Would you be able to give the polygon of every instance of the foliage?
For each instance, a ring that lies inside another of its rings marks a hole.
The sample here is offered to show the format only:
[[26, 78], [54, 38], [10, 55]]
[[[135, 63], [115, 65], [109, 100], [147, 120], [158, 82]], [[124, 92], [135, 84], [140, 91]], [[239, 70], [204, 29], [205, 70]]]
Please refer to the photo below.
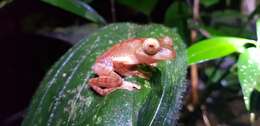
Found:
[[199, 1], [202, 2], [200, 3], [207, 7], [209, 7], [213, 5], [218, 3], [220, 1], [218, 0], [203, 0]]
[[103, 19], [103, 17], [98, 14], [93, 8], [83, 1], [77, 0], [41, 0], [52, 5], [63, 9], [67, 11], [71, 12], [80, 16], [87, 19], [97, 23], [104, 24], [107, 22]]
[[189, 48], [188, 49], [188, 62], [189, 64], [193, 64], [201, 62], [205, 62], [205, 61], [213, 59], [220, 58], [224, 56], [228, 55], [234, 52], [243, 52], [246, 44], [252, 43], [256, 42], [253, 40], [245, 39], [241, 38], [227, 37], [212, 37], [214, 38], [204, 40], [196, 43]]
[[166, 11], [164, 19], [164, 23], [168, 26], [174, 26], [178, 28], [179, 33], [183, 36], [188, 35], [186, 34], [188, 29], [187, 28], [187, 21], [186, 23], [187, 18], [191, 15], [191, 11], [188, 7], [188, 5], [180, 1], [176, 1], [174, 2], [170, 5]]
[[[123, 126], [128, 125], [162, 125], [169, 126], [175, 123], [182, 103], [182, 96], [186, 86], [185, 79], [187, 65], [186, 60], [185, 47], [177, 32], [160, 25], [144, 25], [146, 26], [126, 23], [122, 23], [120, 24], [112, 24], [105, 27], [83, 40], [63, 56], [52, 68], [43, 81], [42, 84], [34, 98], [26, 118], [23, 123], [24, 126], [41, 125], [91, 125], [114, 126], [119, 125]], [[94, 76], [93, 72], [91, 72], [91, 67], [94, 62], [96, 57], [116, 43], [129, 38], [140, 37], [152, 37], [158, 38], [164, 36], [169, 36], [174, 39], [176, 51], [178, 56], [175, 60], [171, 60], [159, 63], [157, 68], [149, 70], [153, 74], [150, 80], [143, 79], [134, 77], [128, 78], [128, 80], [140, 84], [142, 88], [141, 90], [131, 92], [126, 90], [118, 90], [104, 97], [98, 95], [89, 88], [86, 83], [88, 79]]]
[[242, 92], [243, 90], [244, 99], [246, 106], [248, 110], [250, 109], [250, 105], [251, 97], [250, 97], [253, 91], [256, 90], [260, 91], [260, 59], [259, 57], [260, 53], [260, 49], [258, 48], [256, 48], [252, 47], [254, 48], [249, 48], [245, 51], [239, 56], [238, 65], [238, 76], [241, 84]]
[[158, 0], [117, 0], [119, 3], [130, 7], [138, 11], [142, 12], [147, 15], [151, 15], [150, 14], [156, 4]]
[[11, 3], [12, 2], [14, 1], [12, 0], [1, 0], [0, 3], [0, 8], [1, 8]]
[[[238, 77], [243, 94], [246, 107], [247, 110], [251, 111], [251, 95], [254, 90], [260, 91], [259, 68], [260, 64], [259, 62], [260, 48], [259, 44], [260, 32], [260, 19], [257, 23], [257, 31], [258, 41], [253, 40], [256, 35], [252, 23], [254, 20], [255, 15], [259, 14], [260, 6], [259, 6], [249, 15], [244, 15], [236, 8], [240, 8], [240, 2], [233, 0], [227, 0], [223, 1], [219, 0], [200, 0], [201, 7], [200, 18], [199, 20], [193, 20], [192, 13], [192, 5], [189, 1], [177, 0], [173, 0], [168, 6], [164, 6], [165, 11], [163, 21], [164, 25], [171, 27], [176, 27], [180, 33], [181, 36], [184, 40], [191, 41], [189, 38], [190, 34], [190, 30], [196, 30], [198, 34], [196, 44], [187, 43], [187, 45], [192, 45], [187, 49], [188, 57], [188, 65], [201, 63], [210, 60], [219, 59], [229, 55], [234, 63], [223, 71], [221, 71], [217, 65], [212, 71], [211, 68], [203, 68], [206, 72], [210, 70], [212, 74], [207, 74], [208, 81], [204, 82], [210, 84], [215, 84], [213, 87], [220, 84], [221, 80], [227, 76], [231, 76], [232, 75]], [[84, 0], [85, 2], [78, 0], [66, 0], [62, 1], [56, 0], [41, 0], [74, 13], [96, 23], [104, 24], [105, 22], [104, 18], [97, 13], [94, 9], [90, 7], [88, 3], [92, 2], [92, 0]], [[156, 4], [161, 1], [155, 0], [115, 0], [116, 3], [132, 9], [139, 13], [142, 13], [150, 19], [149, 23], [153, 22], [151, 17], [152, 13], [159, 10], [155, 10]], [[222, 9], [215, 9], [221, 5]], [[231, 70], [231, 68], [237, 68], [237, 70]], [[220, 60], [215, 60], [214, 64]], [[223, 58], [220, 62], [224, 62]], [[235, 58], [238, 56], [238, 60]], [[216, 83], [210, 83], [212, 82], [218, 82]], [[215, 78], [219, 79], [214, 80]]]
[[[226, 56], [234, 52], [238, 52], [241, 53], [239, 57], [238, 64], [238, 74], [244, 97], [244, 101], [248, 110], [250, 110], [251, 95], [255, 89], [259, 91], [260, 83], [260, 57], [259, 59], [260, 52], [259, 43], [253, 40], [244, 39], [240, 38], [224, 37], [213, 37], [215, 38], [205, 40], [198, 42], [192, 46], [188, 48], [188, 60], [189, 64], [192, 64], [206, 61], [212, 59], [220, 58], [221, 57]], [[260, 37], [260, 20], [258, 20], [257, 23], [257, 35], [259, 39]], [[246, 48], [245, 44], [252, 44], [256, 47]]]

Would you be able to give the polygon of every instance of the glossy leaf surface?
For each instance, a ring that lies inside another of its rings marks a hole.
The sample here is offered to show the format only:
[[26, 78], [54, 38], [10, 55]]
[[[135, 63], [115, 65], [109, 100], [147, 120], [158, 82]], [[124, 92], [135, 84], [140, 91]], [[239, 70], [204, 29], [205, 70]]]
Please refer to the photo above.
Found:
[[260, 19], [258, 19], [256, 23], [256, 28], [257, 32], [256, 30], [258, 42], [260, 39]]
[[[177, 33], [171, 29], [158, 25], [147, 25], [143, 26], [134, 24], [124, 23], [120, 24], [113, 24], [105, 27], [99, 30], [80, 42], [67, 52], [52, 68], [46, 76], [36, 94], [32, 102], [27, 115], [23, 123], [23, 126], [32, 126], [36, 125], [41, 126], [64, 125], [72, 126], [73, 125], [87, 125], [91, 126], [95, 125], [106, 126], [134, 126], [151, 125], [155, 126], [160, 125], [171, 126], [175, 124], [182, 104], [183, 93], [186, 87], [185, 78], [187, 65], [186, 61], [185, 46]], [[155, 69], [149, 71], [153, 73], [150, 80], [145, 80], [137, 77], [127, 78], [128, 80], [136, 83], [142, 86], [141, 90], [136, 91], [118, 90], [104, 97], [98, 95], [90, 89], [86, 83], [94, 74], [91, 70], [91, 66], [93, 65], [96, 58], [99, 55], [116, 43], [129, 38], [152, 37], [159, 38], [157, 37], [169, 36], [173, 38], [174, 42], [174, 47], [177, 51], [177, 56], [175, 60], [160, 62]]]
[[250, 97], [253, 91], [253, 90], [257, 89], [256, 90], [260, 91], [260, 57], [259, 59], [260, 53], [260, 49], [258, 48], [248, 48], [245, 52], [240, 55], [238, 63], [238, 75], [241, 86], [243, 93], [244, 97], [244, 101], [247, 109], [250, 110]]
[[41, 0], [52, 5], [58, 7], [62, 9], [73, 13], [87, 19], [92, 21], [96, 23], [105, 24], [105, 21], [102, 16], [101, 16], [90, 6], [86, 3], [82, 1], [78, 0]]
[[226, 56], [234, 52], [240, 52], [244, 51], [245, 47], [243, 46], [248, 43], [253, 43], [256, 41], [252, 40], [240, 38], [230, 37], [213, 37], [215, 38], [208, 39], [198, 42], [190, 47], [188, 49], [188, 63], [191, 64], [198, 63], [210, 60], [215, 59]]

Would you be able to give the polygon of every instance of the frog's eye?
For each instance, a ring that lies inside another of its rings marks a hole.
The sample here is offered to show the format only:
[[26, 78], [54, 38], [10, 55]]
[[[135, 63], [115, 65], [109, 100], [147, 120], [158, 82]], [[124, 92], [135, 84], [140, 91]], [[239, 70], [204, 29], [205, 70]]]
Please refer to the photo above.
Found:
[[153, 38], [146, 38], [148, 39], [144, 40], [143, 47], [144, 52], [149, 55], [153, 55], [157, 53], [159, 51], [160, 45], [158, 40]]

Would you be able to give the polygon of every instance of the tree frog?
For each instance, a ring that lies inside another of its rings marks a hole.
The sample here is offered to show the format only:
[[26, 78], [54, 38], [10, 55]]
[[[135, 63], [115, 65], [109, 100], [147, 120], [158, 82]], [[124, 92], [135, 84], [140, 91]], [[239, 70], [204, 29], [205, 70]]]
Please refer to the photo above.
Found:
[[95, 62], [92, 67], [92, 69], [98, 76], [94, 78], [91, 78], [88, 82], [89, 86], [97, 93], [102, 96], [105, 96], [114, 91], [118, 89], [126, 89], [130, 91], [142, 88], [140, 86], [134, 83], [127, 81], [125, 81], [123, 77], [130, 76], [136, 76], [144, 78], [148, 78], [145, 74], [137, 70], [137, 65], [143, 64], [148, 65], [155, 67], [157, 62], [161, 61], [166, 60], [174, 59], [176, 56], [176, 52], [173, 48], [173, 42], [171, 38], [167, 36], [156, 39], [157, 38], [131, 38], [122, 41], [114, 45], [100, 56], [98, 56]]

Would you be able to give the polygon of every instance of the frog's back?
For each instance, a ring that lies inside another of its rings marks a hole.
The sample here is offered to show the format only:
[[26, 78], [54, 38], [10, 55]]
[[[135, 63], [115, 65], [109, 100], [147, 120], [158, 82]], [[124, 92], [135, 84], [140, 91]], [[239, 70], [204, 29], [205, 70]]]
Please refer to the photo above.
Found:
[[125, 40], [114, 45], [100, 56], [97, 58], [96, 62], [99, 62], [100, 61], [112, 59], [118, 57], [130, 57], [135, 55], [135, 53], [136, 49], [137, 49], [142, 46], [142, 43], [144, 39], [142, 38], [133, 38], [131, 39]]

